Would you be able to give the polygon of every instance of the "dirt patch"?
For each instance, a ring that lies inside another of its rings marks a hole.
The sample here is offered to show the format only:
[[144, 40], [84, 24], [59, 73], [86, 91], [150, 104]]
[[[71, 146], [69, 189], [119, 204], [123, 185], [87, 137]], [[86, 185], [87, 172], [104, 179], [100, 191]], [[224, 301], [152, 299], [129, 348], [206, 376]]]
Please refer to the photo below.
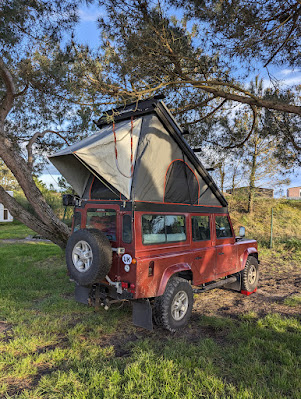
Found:
[[12, 326], [6, 322], [4, 321], [0, 321], [0, 341], [9, 342], [12, 338]]
[[227, 317], [237, 318], [241, 315], [253, 312], [261, 318], [269, 313], [278, 313], [287, 316], [291, 316], [300, 317], [300, 306], [291, 307], [284, 304], [284, 300], [289, 297], [300, 293], [301, 284], [300, 267], [296, 262], [291, 262], [289, 266], [285, 265], [284, 269], [282, 262], [264, 260], [260, 263], [260, 278], [257, 292], [249, 296], [245, 296], [240, 293], [224, 289], [216, 289], [196, 296], [193, 310], [194, 314], [199, 315]]
[[51, 243], [51, 241], [46, 239], [28, 238], [23, 238], [25, 239], [19, 238], [13, 238], [9, 239], [0, 239], [0, 244], [7, 244], [24, 243], [35, 243], [40, 242]]
[[27, 390], [31, 390], [35, 388], [38, 384], [41, 378], [46, 375], [52, 373], [58, 369], [58, 368], [45, 364], [40, 364], [42, 365], [38, 365], [38, 372], [35, 376], [23, 378], [18, 378], [10, 377], [3, 380], [2, 382], [6, 384], [8, 388], [5, 394], [11, 397], [16, 397], [20, 395], [23, 391]]
[[14, 397], [22, 393], [23, 391], [31, 388], [31, 379], [29, 378], [20, 378], [8, 377], [10, 378], [6, 378], [1, 381], [4, 384], [6, 384], [8, 388], [7, 387], [6, 395], [12, 396]]

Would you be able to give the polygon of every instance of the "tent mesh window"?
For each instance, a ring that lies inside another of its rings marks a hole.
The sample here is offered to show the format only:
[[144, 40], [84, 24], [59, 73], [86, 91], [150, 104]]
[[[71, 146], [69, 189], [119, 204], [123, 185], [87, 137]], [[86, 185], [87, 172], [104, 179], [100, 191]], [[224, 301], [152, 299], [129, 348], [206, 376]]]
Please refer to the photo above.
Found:
[[174, 160], [168, 168], [166, 175], [165, 185], [165, 189], [164, 202], [175, 203], [179, 203], [198, 204], [199, 192], [199, 184], [197, 178], [193, 172], [186, 163], [182, 160]]
[[113, 200], [120, 199], [120, 193], [112, 186], [108, 183], [104, 184], [103, 182], [96, 178], [94, 178], [92, 182], [90, 193], [90, 199], [98, 199]]

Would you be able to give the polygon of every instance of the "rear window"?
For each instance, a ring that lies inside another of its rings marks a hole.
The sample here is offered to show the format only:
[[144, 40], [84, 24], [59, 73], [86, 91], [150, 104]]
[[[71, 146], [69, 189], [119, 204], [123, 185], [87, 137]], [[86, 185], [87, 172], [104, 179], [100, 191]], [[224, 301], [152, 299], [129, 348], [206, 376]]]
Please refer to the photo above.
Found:
[[186, 241], [185, 217], [182, 215], [142, 215], [142, 240], [143, 244], [155, 244], [162, 243], [175, 242]]
[[230, 223], [227, 216], [216, 216], [215, 220], [216, 230], [216, 237], [219, 238], [226, 238], [234, 236], [232, 234]]
[[87, 211], [87, 215], [86, 228], [94, 228], [99, 230], [103, 232], [107, 236], [110, 241], [116, 241], [116, 211], [109, 209], [103, 209], [89, 208]]

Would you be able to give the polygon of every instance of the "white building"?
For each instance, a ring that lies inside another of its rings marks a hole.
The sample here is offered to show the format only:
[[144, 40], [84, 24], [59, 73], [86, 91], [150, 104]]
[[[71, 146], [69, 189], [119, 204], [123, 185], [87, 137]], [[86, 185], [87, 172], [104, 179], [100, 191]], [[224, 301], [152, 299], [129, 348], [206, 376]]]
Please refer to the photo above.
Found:
[[[0, 203], [0, 222], [11, 222], [13, 221], [13, 217], [12, 216], [9, 212], [4, 206], [4, 205]], [[12, 196], [13, 196], [13, 192], [11, 191], [7, 191], [8, 194]]]

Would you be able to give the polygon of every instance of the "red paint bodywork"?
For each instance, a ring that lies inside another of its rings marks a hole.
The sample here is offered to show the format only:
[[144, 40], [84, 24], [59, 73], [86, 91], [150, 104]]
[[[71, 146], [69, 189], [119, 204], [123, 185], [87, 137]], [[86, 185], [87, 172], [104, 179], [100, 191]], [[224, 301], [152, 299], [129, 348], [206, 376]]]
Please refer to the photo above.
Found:
[[[107, 204], [90, 202], [75, 211], [81, 213], [81, 228], [86, 228], [86, 210], [90, 208], [115, 209], [117, 214], [116, 227], [116, 242], [110, 242], [113, 248], [121, 247], [125, 249], [125, 253], [130, 255], [135, 260], [130, 266], [128, 273], [122, 260], [122, 255], [113, 254], [113, 262], [109, 274], [110, 280], [125, 282], [135, 285], [135, 290], [131, 290], [134, 299], [155, 297], [163, 294], [168, 281], [174, 273], [186, 272], [193, 285], [200, 285], [229, 275], [238, 272], [244, 268], [247, 258], [251, 254], [257, 256], [257, 242], [253, 240], [236, 240], [230, 218], [227, 213], [210, 213], [203, 211], [190, 213], [178, 212], [122, 211], [119, 205], [109, 200]], [[142, 244], [142, 228], [141, 223], [142, 215], [185, 215], [186, 240], [182, 242], [158, 244]], [[205, 216], [210, 216], [211, 239], [204, 241], [192, 241], [192, 235], [191, 216]], [[215, 216], [228, 216], [233, 237], [227, 238], [217, 238], [215, 228]], [[133, 222], [132, 242], [130, 244], [122, 242], [122, 215], [131, 215]], [[150, 265], [153, 273], [148, 273]]]

